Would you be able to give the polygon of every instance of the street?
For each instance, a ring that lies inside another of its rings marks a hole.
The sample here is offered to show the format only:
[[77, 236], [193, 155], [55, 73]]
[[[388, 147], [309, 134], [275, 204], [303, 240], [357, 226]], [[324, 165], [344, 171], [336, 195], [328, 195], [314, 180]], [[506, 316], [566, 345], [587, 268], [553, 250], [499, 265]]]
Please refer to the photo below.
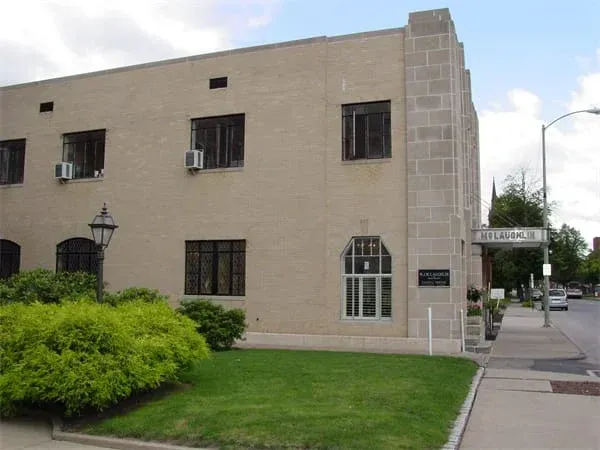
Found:
[[600, 301], [593, 300], [577, 299], [569, 299], [569, 312], [555, 311], [551, 311], [551, 320], [578, 346], [586, 353], [587, 357], [584, 361], [589, 364], [593, 365], [600, 369]]

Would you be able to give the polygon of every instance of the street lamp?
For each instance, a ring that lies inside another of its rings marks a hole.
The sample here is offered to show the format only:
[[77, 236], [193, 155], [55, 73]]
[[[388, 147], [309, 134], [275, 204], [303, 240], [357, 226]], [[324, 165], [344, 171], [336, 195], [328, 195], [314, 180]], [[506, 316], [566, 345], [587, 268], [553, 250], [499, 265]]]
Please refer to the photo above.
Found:
[[114, 231], [118, 227], [115, 223], [113, 218], [107, 211], [106, 203], [105, 202], [100, 213], [94, 217], [93, 221], [88, 225], [90, 226], [97, 250], [97, 299], [98, 303], [102, 303], [103, 295], [103, 273], [104, 251], [108, 246]]
[[[550, 237], [548, 219], [547, 192], [546, 169], [545, 131], [555, 123], [564, 118], [575, 114], [586, 113], [600, 115], [600, 108], [596, 107], [593, 108], [575, 111], [562, 115], [551, 122], [547, 125], [542, 125], [542, 147], [543, 169], [543, 227], [546, 233], [546, 237], [544, 247], [544, 265], [549, 265], [549, 243]], [[549, 274], [545, 271], [544, 278], [544, 296], [543, 300], [544, 310], [544, 327], [550, 327], [549, 298]]]

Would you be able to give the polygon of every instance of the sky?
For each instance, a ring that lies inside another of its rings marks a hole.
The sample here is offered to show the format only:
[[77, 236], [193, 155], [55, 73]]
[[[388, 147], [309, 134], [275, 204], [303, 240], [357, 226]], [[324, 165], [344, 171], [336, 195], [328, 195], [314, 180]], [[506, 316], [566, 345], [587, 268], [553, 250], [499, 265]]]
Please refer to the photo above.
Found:
[[[1, 0], [2, 22], [0, 29], [0, 86], [26, 82], [164, 59], [324, 35], [329, 36], [405, 26], [411, 11], [449, 7], [458, 35], [465, 47], [466, 64], [471, 71], [474, 102], [479, 115], [482, 177], [482, 213], [487, 216], [493, 178], [500, 193], [507, 175], [526, 169], [531, 179], [542, 182], [541, 126], [568, 112], [600, 106], [600, 0], [572, 0], [568, 2], [529, 0], [493, 2], [470, 0], [437, 2], [426, 0], [371, 0], [365, 2], [343, 0]], [[567, 223], [581, 231], [590, 247], [593, 236], [600, 236], [600, 116], [576, 114], [553, 125], [546, 133], [548, 197], [555, 207], [552, 220], [555, 227]]]

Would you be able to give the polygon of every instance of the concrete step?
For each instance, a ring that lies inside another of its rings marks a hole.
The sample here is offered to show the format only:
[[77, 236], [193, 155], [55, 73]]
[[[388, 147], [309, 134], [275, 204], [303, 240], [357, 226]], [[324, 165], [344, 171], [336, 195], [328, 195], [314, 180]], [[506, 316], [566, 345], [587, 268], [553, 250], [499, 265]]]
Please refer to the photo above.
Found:
[[490, 353], [491, 349], [491, 342], [487, 341], [484, 341], [480, 343], [474, 345], [470, 344], [465, 341], [465, 349], [467, 352], [480, 353]]

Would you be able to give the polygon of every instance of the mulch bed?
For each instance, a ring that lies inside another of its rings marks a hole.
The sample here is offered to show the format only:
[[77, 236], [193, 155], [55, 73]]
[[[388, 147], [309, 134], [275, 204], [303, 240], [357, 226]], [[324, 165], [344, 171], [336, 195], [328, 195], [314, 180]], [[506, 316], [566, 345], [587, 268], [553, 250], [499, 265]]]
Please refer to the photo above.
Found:
[[578, 395], [595, 396], [600, 396], [600, 382], [586, 382], [564, 381], [554, 381], [550, 381], [553, 393], [570, 394]]

